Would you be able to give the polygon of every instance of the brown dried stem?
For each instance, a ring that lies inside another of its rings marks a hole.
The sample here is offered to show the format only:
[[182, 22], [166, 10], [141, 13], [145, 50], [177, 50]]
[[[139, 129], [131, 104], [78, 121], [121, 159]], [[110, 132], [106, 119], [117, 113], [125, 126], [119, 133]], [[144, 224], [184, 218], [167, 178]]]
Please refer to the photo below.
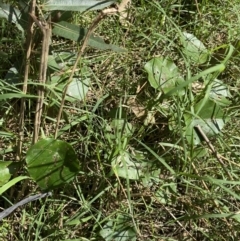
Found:
[[106, 15], [115, 14], [118, 10], [114, 8], [109, 8], [111, 9], [106, 9], [100, 12], [98, 16], [95, 18], [90, 27], [84, 39], [83, 44], [79, 52], [78, 51], [78, 55], [72, 70], [71, 73], [71, 74], [67, 82], [62, 95], [63, 96], [58, 114], [54, 138], [56, 139], [57, 137], [59, 125], [61, 119], [63, 108], [65, 101], [66, 96], [69, 85], [71, 83], [75, 72], [78, 64], [86, 47], [90, 36], [94, 30], [100, 22]]
[[[29, 22], [27, 34], [26, 48], [26, 52], [25, 67], [24, 74], [23, 89], [22, 87], [23, 94], [26, 94], [27, 93], [27, 89], [28, 79], [30, 67], [30, 58], [32, 50], [33, 42], [33, 33], [34, 29], [33, 24], [34, 23], [33, 19], [29, 16]], [[22, 145], [24, 138], [24, 122], [25, 102], [25, 98], [23, 98], [22, 97], [20, 106], [19, 125], [19, 138], [17, 146], [17, 153], [16, 160], [20, 160], [21, 158], [22, 149]], [[36, 1], [37, 0], [33, 0], [31, 3], [30, 9], [29, 10], [29, 14], [35, 15]]]
[[47, 70], [48, 57], [49, 49], [49, 43], [51, 36], [51, 27], [50, 20], [47, 22], [41, 22], [37, 19], [35, 15], [31, 15], [31, 16], [36, 24], [38, 25], [41, 30], [43, 34], [42, 50], [41, 55], [40, 65], [39, 78], [38, 94], [38, 98], [37, 100], [35, 116], [34, 129], [32, 144], [36, 143], [38, 139], [41, 122], [43, 105], [44, 96], [45, 90], [44, 86], [46, 82]]

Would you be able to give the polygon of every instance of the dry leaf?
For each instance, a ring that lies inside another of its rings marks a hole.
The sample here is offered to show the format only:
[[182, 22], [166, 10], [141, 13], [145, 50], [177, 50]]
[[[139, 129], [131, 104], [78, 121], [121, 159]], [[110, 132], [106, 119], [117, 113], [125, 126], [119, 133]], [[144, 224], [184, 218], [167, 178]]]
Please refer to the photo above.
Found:
[[122, 1], [118, 6], [118, 11], [120, 15], [120, 21], [123, 26], [128, 26], [128, 24], [129, 24], [127, 19], [128, 17], [127, 9], [130, 5], [131, 4], [131, 0], [122, 0]]
[[203, 83], [196, 81], [198, 82], [193, 82], [192, 85], [192, 90], [194, 93], [198, 93], [203, 90], [205, 86], [204, 85]]
[[139, 118], [145, 115], [146, 113], [145, 107], [142, 106], [138, 103], [137, 102], [135, 97], [130, 97], [127, 102], [127, 103], [129, 107], [135, 115], [138, 119]]
[[155, 113], [154, 112], [150, 112], [150, 110], [147, 115], [147, 116], [144, 121], [144, 125], [146, 126], [150, 124], [156, 124], [155, 115], [154, 117]]

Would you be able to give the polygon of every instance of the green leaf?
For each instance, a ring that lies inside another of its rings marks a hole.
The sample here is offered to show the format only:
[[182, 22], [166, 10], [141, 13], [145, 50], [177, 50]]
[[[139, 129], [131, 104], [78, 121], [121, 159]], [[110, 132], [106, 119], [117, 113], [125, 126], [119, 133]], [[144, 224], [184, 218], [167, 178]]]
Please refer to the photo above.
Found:
[[76, 99], [81, 101], [82, 100], [85, 98], [88, 91], [90, 80], [90, 78], [87, 78], [83, 80], [79, 79], [81, 78], [74, 77], [71, 83], [69, 84], [67, 92], [68, 95]]
[[111, 240], [118, 241], [135, 241], [136, 239], [136, 234], [133, 228], [132, 226], [131, 228], [132, 219], [129, 217], [125, 215], [119, 214], [116, 219], [108, 221], [103, 227], [101, 231], [100, 232], [101, 237], [104, 238], [105, 241], [113, 241]]
[[49, 55], [48, 58], [48, 67], [53, 70], [55, 71], [59, 71], [61, 68], [57, 62], [56, 61], [54, 56], [53, 55]]
[[0, 3], [0, 18], [4, 18], [8, 20], [8, 22], [16, 24], [17, 28], [21, 31], [23, 32], [24, 31], [22, 27], [19, 23], [21, 16], [21, 12], [17, 9], [12, 6], [13, 5], [8, 4]]
[[[62, 21], [54, 25], [54, 27], [52, 32], [57, 35], [74, 41], [79, 42], [84, 39], [85, 35], [86, 35], [88, 30], [77, 25], [72, 24], [64, 21]], [[119, 47], [115, 45], [110, 44], [106, 44], [102, 38], [91, 35], [88, 41], [88, 45], [95, 48], [102, 50], [112, 50], [116, 52], [125, 52], [126, 50]]]
[[198, 112], [198, 114], [198, 116], [202, 119], [195, 119], [194, 122], [194, 126], [199, 125], [200, 125], [205, 134], [209, 137], [213, 136], [217, 134], [221, 131], [225, 124], [229, 119], [230, 118], [226, 117], [221, 107], [213, 101], [210, 99], [206, 101], [206, 102], [201, 108], [200, 112], [199, 113], [198, 111], [198, 107], [200, 107], [203, 100], [199, 101], [199, 102], [195, 107], [195, 112]]
[[225, 123], [223, 119], [222, 118], [214, 119], [209, 118], [207, 119], [196, 119], [193, 121], [193, 125], [195, 126], [199, 125], [204, 133], [209, 137], [217, 135], [222, 129], [224, 127]]
[[42, 190], [49, 190], [58, 187], [71, 180], [75, 177], [79, 170], [79, 163], [76, 155], [71, 145], [64, 141], [47, 138], [39, 141], [28, 150], [26, 157], [27, 166], [30, 176], [35, 180]]
[[175, 174], [174, 168], [173, 170], [162, 157], [161, 157], [148, 146], [144, 144], [144, 143], [140, 141], [136, 138], [133, 139], [135, 140], [140, 144], [151, 154], [157, 159], [155, 160], [159, 160], [157, 161], [162, 164], [172, 175], [176, 175]]
[[[176, 86], [181, 83], [185, 81], [184, 80], [180, 74], [176, 65], [169, 59], [168, 59], [161, 57], [155, 57], [145, 64], [145, 67], [144, 67], [148, 74], [148, 80], [151, 86], [156, 89], [159, 89], [165, 94], [170, 91]], [[179, 94], [183, 95], [184, 94], [184, 90], [183, 89], [179, 91]]]
[[134, 131], [134, 129], [133, 125], [129, 122], [126, 121], [126, 119], [115, 119], [117, 118], [113, 119], [111, 123], [112, 131], [114, 131], [115, 136], [117, 133], [121, 133], [124, 137], [131, 137]]
[[[67, 73], [65, 71], [71, 72], [71, 70], [67, 69], [70, 67], [68, 66], [73, 66], [76, 60], [77, 56], [77, 54], [69, 51], [66, 51], [62, 52], [53, 52], [51, 56], [50, 54], [48, 57], [48, 67], [54, 71], [59, 71], [60, 69], [63, 73]], [[81, 68], [81, 73], [83, 72]], [[52, 78], [51, 81], [52, 83]]]
[[225, 124], [229, 119], [230, 118], [226, 117], [221, 107], [212, 100], [207, 98], [206, 102], [203, 98], [195, 105], [194, 109], [195, 113], [199, 114], [196, 116], [189, 114], [191, 113], [184, 114], [185, 126], [186, 126], [185, 130], [185, 134], [187, 139], [189, 143], [193, 143], [195, 145], [199, 144], [201, 141], [201, 135], [195, 129], [196, 126], [199, 125], [201, 129], [207, 137], [211, 137], [217, 135], [221, 131]]
[[141, 173], [139, 169], [140, 166], [134, 162], [133, 161], [130, 157], [129, 153], [125, 152], [123, 152], [118, 156], [111, 162], [112, 168], [115, 174], [118, 176], [126, 179], [137, 180], [140, 178]]
[[225, 67], [225, 65], [223, 64], [219, 64], [205, 70], [190, 78], [183, 82], [178, 86], [174, 88], [163, 96], [163, 98], [166, 98], [174, 94], [175, 94], [175, 92], [179, 91], [184, 88], [191, 84], [195, 81], [201, 78], [203, 78], [208, 75], [215, 72], [215, 73], [219, 73], [218, 74], [224, 71]]
[[[9, 132], [1, 131], [0, 132], [0, 136], [3, 137], [7, 138], [14, 137], [15, 134], [11, 132], [7, 131]], [[0, 122], [1, 124], [1, 119]], [[1, 154], [1, 150], [0, 152]]]
[[166, 204], [171, 205], [169, 204], [173, 204], [173, 200], [174, 201], [172, 197], [173, 196], [172, 194], [176, 195], [178, 193], [177, 188], [177, 183], [172, 182], [170, 183], [166, 183], [160, 186], [158, 190], [156, 191], [154, 195], [157, 200], [161, 203], [165, 205]]
[[3, 100], [15, 98], [37, 98], [37, 96], [25, 94], [9, 93], [7, 94], [1, 94], [0, 96], [0, 100]]
[[186, 127], [184, 128], [185, 132], [185, 135], [188, 142], [189, 143], [193, 145], [198, 145], [201, 141], [200, 137], [199, 136], [195, 130], [194, 125], [194, 117], [190, 114], [184, 114], [185, 125]]
[[8, 71], [6, 75], [5, 76], [4, 80], [8, 83], [11, 84], [15, 84], [19, 82], [20, 77], [18, 71], [15, 67], [11, 67]]
[[21, 162], [4, 161], [0, 161], [0, 186], [2, 186], [8, 182], [13, 174], [16, 172], [21, 165]]
[[224, 84], [223, 81], [216, 79], [213, 81], [213, 85], [210, 93], [211, 97], [220, 96], [229, 97], [231, 96], [228, 88], [227, 85]]
[[193, 35], [189, 33], [183, 32], [183, 36], [181, 40], [182, 40], [183, 46], [183, 53], [188, 57], [194, 62], [199, 64], [203, 64], [204, 63], [208, 60], [208, 55], [209, 57], [208, 51], [202, 42]]
[[212, 88], [210, 92], [210, 96], [211, 98], [215, 103], [225, 107], [230, 105], [231, 104], [231, 100], [226, 99], [231, 97], [231, 95], [227, 86], [227, 85], [224, 84], [223, 81], [216, 79], [215, 79], [213, 83]]
[[115, 174], [116, 175], [123, 178], [133, 180], [137, 180], [141, 179], [142, 182], [144, 186], [150, 186], [152, 185], [152, 181], [159, 177], [160, 169], [155, 167], [153, 163], [144, 161], [147, 157], [141, 156], [140, 157], [141, 153], [136, 154], [137, 152], [138, 151], [134, 150], [134, 154], [130, 155], [127, 151], [123, 151], [111, 162], [112, 168]]
[[141, 180], [144, 187], [149, 187], [158, 182], [161, 171], [159, 167], [155, 167], [150, 164], [151, 163], [146, 163], [143, 168], [144, 168], [142, 173]]
[[56, 10], [73, 11], [77, 11], [82, 12], [88, 10], [95, 10], [102, 9], [116, 2], [116, 0], [71, 0], [45, 0], [42, 7], [43, 7], [43, 10], [50, 11]]
[[6, 52], [2, 51], [0, 51], [0, 58], [7, 58], [8, 56], [8, 54]]
[[11, 180], [5, 184], [0, 188], [0, 195], [10, 188], [11, 187], [13, 186], [18, 182], [25, 179], [29, 179], [29, 176], [20, 176], [18, 177], [17, 177]]
[[198, 147], [194, 147], [191, 154], [190, 152], [189, 155], [190, 156], [192, 155], [193, 160], [195, 158], [200, 158], [208, 156], [208, 149], [204, 147], [200, 146], [196, 146]]

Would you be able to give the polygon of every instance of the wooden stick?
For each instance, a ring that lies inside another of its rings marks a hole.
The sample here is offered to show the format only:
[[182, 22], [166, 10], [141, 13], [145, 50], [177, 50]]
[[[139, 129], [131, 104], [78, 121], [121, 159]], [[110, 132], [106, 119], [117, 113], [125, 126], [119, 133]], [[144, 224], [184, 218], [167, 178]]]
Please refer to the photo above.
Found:
[[[27, 88], [28, 78], [30, 67], [30, 58], [32, 50], [33, 42], [33, 30], [34, 32], [33, 24], [34, 22], [32, 18], [30, 16], [29, 18], [29, 22], [27, 36], [27, 44], [25, 64], [24, 76], [23, 87], [22, 92], [23, 90], [23, 94], [26, 94], [27, 92]], [[23, 98], [22, 97], [20, 106], [19, 125], [19, 139], [17, 145], [17, 151], [16, 160], [20, 160], [21, 158], [22, 148], [22, 144], [24, 140], [24, 123], [25, 103], [25, 98]], [[36, 1], [37, 0], [33, 0], [30, 7], [29, 14], [35, 15]]]
[[51, 36], [51, 29], [50, 20], [47, 22], [41, 22], [37, 19], [35, 15], [30, 14], [34, 21], [39, 27], [43, 33], [43, 37], [42, 50], [40, 63], [39, 80], [40, 86], [38, 86], [38, 97], [36, 107], [33, 138], [32, 143], [34, 144], [36, 143], [38, 139], [41, 122], [43, 105], [44, 99], [44, 91], [45, 93], [44, 84], [46, 83], [47, 71], [48, 54], [49, 50], [49, 43]]

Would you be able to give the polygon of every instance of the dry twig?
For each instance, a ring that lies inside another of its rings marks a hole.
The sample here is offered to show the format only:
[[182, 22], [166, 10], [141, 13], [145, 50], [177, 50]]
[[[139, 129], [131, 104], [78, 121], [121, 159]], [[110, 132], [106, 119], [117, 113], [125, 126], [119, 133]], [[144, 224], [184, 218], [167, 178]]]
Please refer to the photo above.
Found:
[[70, 76], [68, 80], [62, 95], [62, 99], [60, 107], [58, 114], [54, 138], [56, 139], [57, 137], [59, 125], [61, 119], [63, 108], [65, 101], [66, 96], [69, 85], [72, 81], [75, 71], [85, 49], [90, 36], [94, 30], [103, 18], [107, 15], [109, 15], [117, 13], [118, 10], [114, 8], [110, 8], [102, 11], [99, 14], [94, 20], [91, 25], [84, 39], [83, 44], [79, 52], [76, 60], [74, 65]]
[[44, 93], [44, 86], [46, 82], [47, 70], [48, 57], [49, 47], [49, 43], [51, 36], [51, 28], [50, 19], [47, 23], [46, 21], [41, 22], [37, 19], [35, 15], [30, 14], [34, 21], [39, 27], [41, 30], [43, 34], [42, 50], [40, 63], [39, 80], [40, 85], [38, 87], [38, 96], [36, 108], [35, 119], [34, 126], [33, 141], [32, 139], [33, 144], [37, 142], [41, 123], [42, 111], [43, 107]]
[[[23, 90], [22, 88], [23, 94], [26, 94], [27, 92], [27, 86], [29, 73], [30, 67], [30, 59], [33, 43], [33, 33], [34, 29], [33, 24], [34, 23], [33, 19], [29, 16], [29, 22], [27, 36], [26, 53], [25, 68], [24, 73]], [[17, 153], [16, 160], [20, 160], [21, 158], [22, 149], [22, 145], [24, 138], [24, 123], [25, 103], [25, 98], [23, 98], [22, 97], [20, 106], [19, 125], [19, 138], [17, 148]], [[33, 0], [28, 14], [35, 15], [36, 1], [37, 0]]]

